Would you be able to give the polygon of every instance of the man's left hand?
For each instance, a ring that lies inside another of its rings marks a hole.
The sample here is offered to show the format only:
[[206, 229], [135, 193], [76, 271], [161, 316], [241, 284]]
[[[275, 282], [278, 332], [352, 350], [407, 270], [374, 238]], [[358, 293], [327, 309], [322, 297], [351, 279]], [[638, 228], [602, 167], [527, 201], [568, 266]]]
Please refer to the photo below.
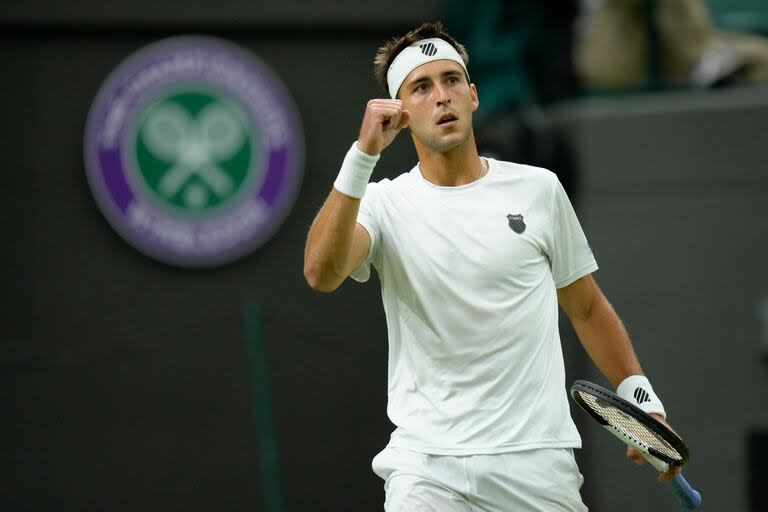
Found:
[[[662, 472], [659, 476], [659, 480], [665, 482], [670, 480], [680, 473], [682, 468], [679, 466], [675, 466], [669, 465], [668, 471]], [[626, 456], [633, 461], [640, 466], [646, 462], [645, 458], [637, 451], [628, 446]], [[651, 416], [652, 416], [667, 427], [674, 432], [670, 425], [666, 422], [664, 418], [657, 414], [652, 413]]]

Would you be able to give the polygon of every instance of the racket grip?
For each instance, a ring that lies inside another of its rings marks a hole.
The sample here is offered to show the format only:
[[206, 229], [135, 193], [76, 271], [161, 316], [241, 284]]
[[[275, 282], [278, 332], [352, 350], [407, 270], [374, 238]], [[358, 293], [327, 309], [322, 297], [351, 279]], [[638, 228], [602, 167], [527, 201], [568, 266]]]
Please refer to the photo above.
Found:
[[677, 474], [669, 483], [673, 492], [677, 497], [683, 507], [688, 510], [692, 510], [698, 508], [701, 503], [701, 494], [692, 488], [681, 474]]

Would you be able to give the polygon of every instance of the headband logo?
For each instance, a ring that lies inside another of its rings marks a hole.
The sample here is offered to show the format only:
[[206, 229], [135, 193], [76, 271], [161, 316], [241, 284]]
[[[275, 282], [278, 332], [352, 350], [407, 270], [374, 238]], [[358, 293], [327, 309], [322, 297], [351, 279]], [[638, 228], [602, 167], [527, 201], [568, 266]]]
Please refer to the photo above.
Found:
[[435, 45], [434, 44], [430, 42], [430, 43], [423, 44], [419, 46], [423, 54], [431, 57], [437, 53], [437, 49]]

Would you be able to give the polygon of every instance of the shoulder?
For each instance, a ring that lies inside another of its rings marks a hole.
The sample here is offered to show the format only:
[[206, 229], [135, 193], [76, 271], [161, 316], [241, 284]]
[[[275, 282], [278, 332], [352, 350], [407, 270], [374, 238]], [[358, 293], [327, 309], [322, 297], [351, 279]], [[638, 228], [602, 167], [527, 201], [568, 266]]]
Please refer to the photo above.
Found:
[[488, 158], [495, 167], [501, 177], [509, 177], [524, 178], [532, 180], [547, 182], [556, 181], [557, 177], [555, 173], [545, 168], [513, 162], [499, 160]]
[[559, 182], [559, 179], [555, 173], [545, 168], [529, 165], [493, 159], [489, 158], [489, 160], [494, 167], [496, 179], [504, 181], [513, 181], [517, 183], [522, 183], [529, 187], [534, 187], [546, 190], [553, 190]]
[[412, 189], [412, 184], [414, 179], [413, 168], [411, 170], [404, 172], [392, 179], [388, 178], [384, 178], [376, 182], [369, 183], [368, 190], [373, 190], [375, 194], [384, 195], [396, 195], [406, 190]]

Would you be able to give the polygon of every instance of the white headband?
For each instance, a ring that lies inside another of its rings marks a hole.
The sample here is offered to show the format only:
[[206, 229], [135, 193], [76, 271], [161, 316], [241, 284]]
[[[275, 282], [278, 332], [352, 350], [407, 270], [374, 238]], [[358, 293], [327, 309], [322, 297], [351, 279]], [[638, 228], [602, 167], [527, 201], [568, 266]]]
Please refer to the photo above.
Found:
[[387, 78], [388, 89], [392, 99], [396, 98], [400, 87], [409, 73], [419, 66], [432, 61], [444, 59], [455, 61], [461, 65], [468, 77], [468, 73], [464, 61], [454, 47], [444, 39], [438, 38], [428, 38], [416, 42], [402, 50], [395, 58], [388, 69]]

